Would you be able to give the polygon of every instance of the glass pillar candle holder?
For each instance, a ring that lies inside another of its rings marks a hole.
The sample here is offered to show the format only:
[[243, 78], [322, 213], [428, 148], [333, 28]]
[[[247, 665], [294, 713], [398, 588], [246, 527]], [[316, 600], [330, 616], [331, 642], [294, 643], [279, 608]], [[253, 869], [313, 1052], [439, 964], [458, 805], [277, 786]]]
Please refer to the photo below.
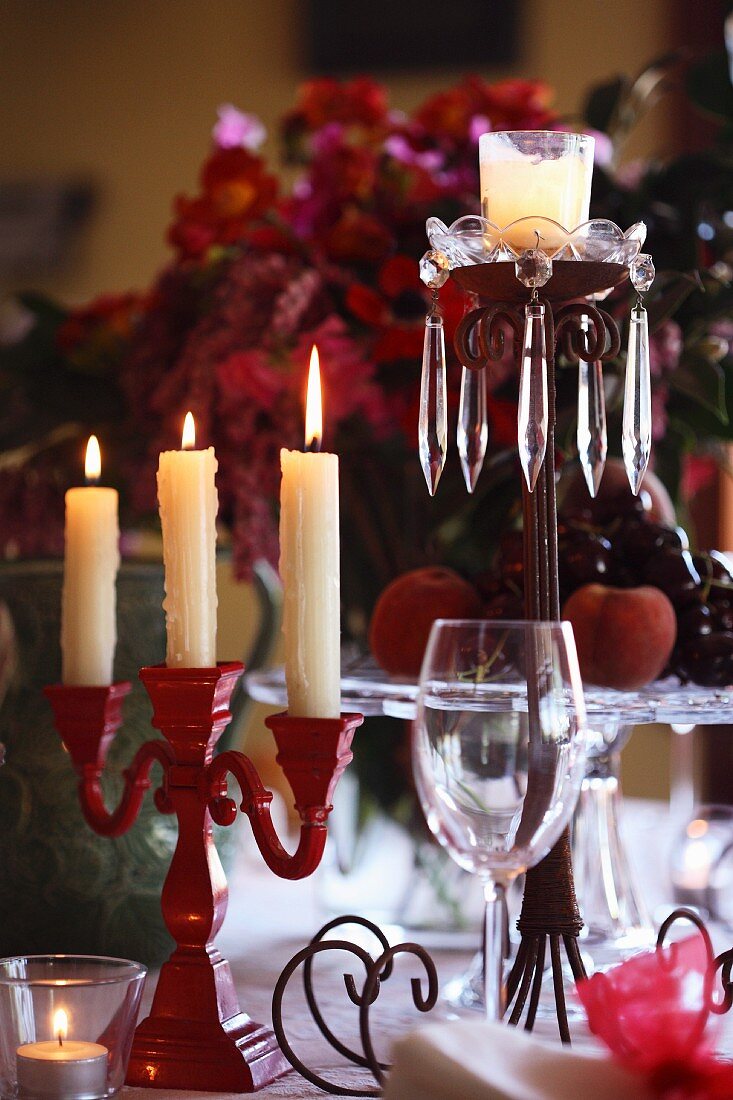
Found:
[[135, 962], [94, 956], [47, 955], [14, 957], [0, 960], [0, 1096], [5, 1100], [100, 1100], [118, 1093], [124, 1082], [147, 968]]
[[550, 254], [565, 244], [565, 234], [554, 236], [546, 218], [570, 230], [588, 220], [593, 164], [594, 139], [589, 136], [571, 133], [547, 131], [499, 131], [480, 135], [479, 146], [482, 215], [501, 230], [520, 219], [525, 219], [511, 232], [502, 234], [505, 244], [517, 253], [538, 246]]

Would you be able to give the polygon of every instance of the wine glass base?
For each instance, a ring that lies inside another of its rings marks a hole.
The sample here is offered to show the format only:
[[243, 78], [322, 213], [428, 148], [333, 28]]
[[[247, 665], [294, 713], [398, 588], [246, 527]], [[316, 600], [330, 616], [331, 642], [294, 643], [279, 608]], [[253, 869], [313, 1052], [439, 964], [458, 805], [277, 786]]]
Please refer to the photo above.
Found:
[[[473, 957], [468, 967], [464, 972], [453, 977], [442, 987], [441, 995], [444, 1002], [457, 1011], [484, 1012], [483, 981], [483, 961], [482, 954], [479, 950]], [[548, 957], [544, 971], [543, 987], [537, 1009], [536, 1019], [550, 1021], [556, 1019], [557, 1015], [550, 962]], [[585, 1021], [585, 1014], [575, 993], [575, 980], [569, 964], [566, 959], [563, 965], [563, 974], [567, 1013], [569, 1022]], [[593, 971], [594, 964], [581, 947], [584, 966], [589, 974]], [[505, 973], [510, 969], [507, 965]]]
[[652, 948], [656, 941], [655, 931], [651, 925], [644, 925], [610, 933], [605, 930], [590, 930], [587, 935], [581, 935], [581, 948], [584, 955], [589, 957], [589, 973], [602, 969], [621, 961], [640, 951]]

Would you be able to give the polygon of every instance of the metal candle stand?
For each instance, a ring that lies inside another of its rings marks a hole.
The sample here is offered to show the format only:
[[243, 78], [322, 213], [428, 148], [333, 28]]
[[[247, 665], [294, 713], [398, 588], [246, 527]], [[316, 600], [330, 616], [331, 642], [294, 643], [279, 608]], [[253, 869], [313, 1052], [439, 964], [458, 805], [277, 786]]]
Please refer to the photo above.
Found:
[[163, 918], [177, 946], [161, 972], [150, 1014], [136, 1030], [126, 1083], [156, 1088], [251, 1092], [263, 1087], [289, 1069], [272, 1030], [251, 1020], [239, 1007], [228, 962], [220, 955], [213, 942], [225, 916], [228, 893], [225, 877], [212, 838], [212, 822], [229, 826], [237, 816], [237, 803], [227, 795], [227, 776], [235, 777], [241, 792], [241, 810], [249, 817], [259, 850], [271, 870], [281, 878], [296, 879], [311, 875], [321, 860], [327, 836], [326, 824], [337, 780], [352, 758], [349, 746], [363, 716], [348, 713], [334, 719], [311, 719], [279, 714], [265, 720], [277, 741], [278, 760], [292, 788], [301, 822], [299, 845], [291, 856], [281, 846], [270, 817], [271, 794], [263, 785], [252, 762], [241, 752], [227, 751], [214, 758], [215, 745], [230, 719], [229, 700], [244, 667], [235, 661], [204, 669], [143, 668], [140, 673], [153, 705], [152, 725], [163, 733], [165, 740], [152, 740], [141, 746], [124, 776], [124, 790], [116, 811], [107, 811], [100, 786], [107, 752], [122, 721], [122, 704], [131, 684], [124, 682], [105, 687], [52, 686], [46, 689], [59, 733], [79, 777], [79, 795], [83, 814], [90, 827], [104, 836], [120, 836], [135, 822], [155, 763], [162, 767], [163, 781], [154, 796], [158, 811], [178, 816], [179, 838], [162, 894]]
[[[611, 359], [619, 354], [620, 334], [610, 314], [582, 299], [620, 284], [629, 277], [626, 265], [604, 262], [556, 261], [539, 301], [545, 306], [545, 354], [547, 366], [547, 449], [532, 493], [523, 480], [525, 614], [528, 620], [560, 620], [555, 477], [555, 348], [560, 345], [569, 361]], [[527, 874], [525, 892], [518, 927], [522, 938], [507, 983], [508, 1022], [518, 1025], [529, 997], [525, 1025], [527, 1031], [533, 1028], [540, 997], [548, 942], [560, 1036], [565, 1043], [570, 1041], [563, 981], [561, 947], [565, 948], [575, 980], [586, 976], [577, 940], [583, 926], [574, 890], [569, 840], [567, 830], [551, 853]], [[500, 263], [455, 268], [450, 274], [465, 291], [477, 294], [486, 304], [466, 314], [457, 330], [454, 343], [460, 362], [469, 369], [480, 370], [503, 356], [505, 325], [512, 329], [516, 345], [522, 339], [527, 291], [514, 276], [514, 264]], [[531, 769], [527, 797], [532, 791]]]

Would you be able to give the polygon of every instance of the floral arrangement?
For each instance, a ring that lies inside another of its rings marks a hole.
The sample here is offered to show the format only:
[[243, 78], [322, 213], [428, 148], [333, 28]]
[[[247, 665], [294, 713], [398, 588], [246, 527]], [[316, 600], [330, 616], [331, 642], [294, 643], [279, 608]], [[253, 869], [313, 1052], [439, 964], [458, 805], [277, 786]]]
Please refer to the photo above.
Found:
[[[514, 80], [491, 83], [472, 77], [426, 101], [409, 115], [390, 109], [384, 88], [366, 77], [345, 83], [323, 78], [305, 84], [281, 126], [286, 164], [298, 167], [294, 185], [287, 191], [257, 151], [265, 133], [257, 118], [222, 106], [195, 196], [176, 196], [168, 235], [172, 260], [145, 292], [106, 296], [71, 312], [29, 295], [6, 305], [0, 319], [0, 383], [5, 398], [0, 416], [0, 555], [39, 556], [61, 551], [64, 489], [79, 479], [83, 439], [94, 429], [105, 443], [105, 480], [120, 487], [127, 525], [155, 513], [155, 468], [159, 449], [176, 445], [184, 412], [194, 409], [200, 439], [217, 448], [221, 520], [229, 531], [237, 570], [244, 577], [259, 556], [275, 560], [280, 448], [300, 445], [305, 374], [310, 346], [318, 343], [324, 379], [327, 445], [341, 454], [345, 544], [344, 579], [347, 630], [362, 635], [375, 596], [394, 574], [439, 559], [474, 573], [485, 567], [494, 537], [516, 514], [520, 483], [515, 459], [516, 375], [510, 363], [495, 365], [489, 384], [490, 453], [473, 497], [463, 491], [457, 461], [450, 462], [434, 502], [425, 493], [416, 457], [418, 383], [427, 293], [418, 280], [417, 259], [425, 249], [424, 220], [435, 214], [447, 223], [478, 208], [478, 135], [488, 129], [564, 128], [546, 84]], [[726, 144], [696, 158], [616, 169], [618, 145], [642, 105], [641, 80], [598, 88], [589, 95], [581, 126], [598, 132], [593, 209], [625, 226], [642, 217], [650, 226], [650, 249], [669, 273], [660, 278], [649, 307], [656, 326], [652, 347], [657, 470], [675, 493], [690, 470], [683, 456], [729, 440], [731, 305], [730, 231], [700, 231], [700, 207], [722, 214], [733, 206], [724, 193]], [[575, 373], [559, 370], [559, 443], [566, 455], [573, 456]], [[449, 334], [464, 310], [463, 298], [450, 281], [439, 296]], [[606, 368], [609, 415], [619, 414], [622, 363]], [[456, 412], [461, 369], [449, 350], [449, 400]], [[653, 68], [642, 79], [647, 94], [660, 83]], [[628, 299], [621, 293], [611, 307], [627, 315]]]

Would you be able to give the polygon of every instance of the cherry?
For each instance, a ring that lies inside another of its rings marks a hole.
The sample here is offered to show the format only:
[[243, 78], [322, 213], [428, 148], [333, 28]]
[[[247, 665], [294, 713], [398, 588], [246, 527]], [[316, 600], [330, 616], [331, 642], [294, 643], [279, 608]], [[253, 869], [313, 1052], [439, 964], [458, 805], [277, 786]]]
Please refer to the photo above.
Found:
[[665, 547], [679, 551], [687, 548], [687, 538], [681, 528], [676, 530], [652, 523], [639, 523], [627, 519], [621, 524], [617, 537], [614, 542], [615, 547], [627, 564], [634, 566], [642, 565]]
[[503, 620], [521, 620], [525, 618], [524, 600], [520, 594], [506, 590], [496, 594], [489, 599], [484, 608], [484, 617], [488, 620], [498, 619]]
[[683, 679], [689, 678], [699, 685], [710, 687], [719, 687], [729, 685], [733, 679], [733, 632], [719, 632], [699, 637], [681, 646], [675, 663], [679, 673]]
[[703, 582], [709, 589], [708, 599], [710, 603], [719, 606], [730, 606], [733, 602], [733, 569], [730, 562], [725, 555], [714, 550], [706, 553], [695, 555], [694, 562]]
[[568, 593], [585, 584], [597, 582], [602, 583], [608, 580], [612, 565], [611, 543], [601, 535], [586, 532], [575, 536], [561, 546], [559, 550], [559, 562], [560, 580], [563, 591]]
[[643, 571], [644, 581], [663, 590], [676, 608], [680, 609], [699, 600], [701, 593], [701, 579], [694, 566], [689, 551], [665, 548], [647, 561]]
[[677, 617], [678, 639], [687, 640], [710, 634], [720, 629], [720, 623], [718, 617], [709, 606], [702, 604], [693, 604], [679, 612]]

